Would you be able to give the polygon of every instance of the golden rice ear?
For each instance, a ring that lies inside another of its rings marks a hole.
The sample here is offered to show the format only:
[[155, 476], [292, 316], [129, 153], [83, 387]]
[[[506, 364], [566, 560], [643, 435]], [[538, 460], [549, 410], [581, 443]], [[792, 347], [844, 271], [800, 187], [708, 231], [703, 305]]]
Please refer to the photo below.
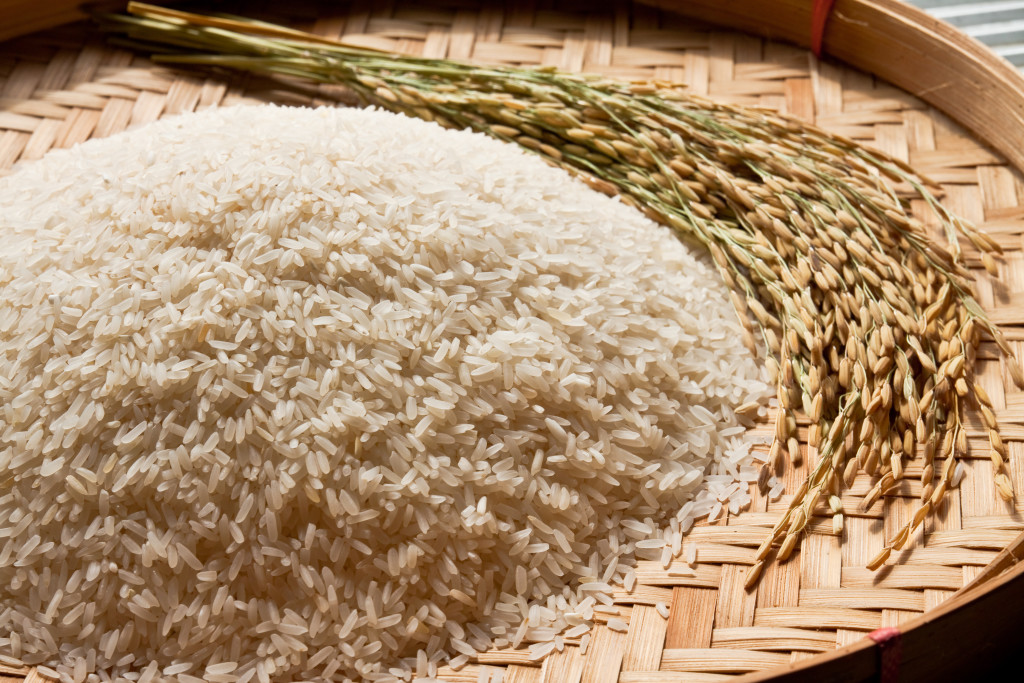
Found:
[[757, 560], [747, 571], [744, 587], [747, 591], [753, 590], [757, 585], [765, 566], [765, 560]]
[[885, 547], [865, 566], [870, 570], [874, 571], [881, 567], [888, 559], [891, 553], [891, 548]]

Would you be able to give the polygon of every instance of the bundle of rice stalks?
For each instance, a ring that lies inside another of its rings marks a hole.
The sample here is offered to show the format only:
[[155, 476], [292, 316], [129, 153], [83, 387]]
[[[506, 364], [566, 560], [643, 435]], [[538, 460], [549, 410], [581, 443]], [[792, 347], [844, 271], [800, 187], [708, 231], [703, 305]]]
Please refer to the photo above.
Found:
[[[129, 45], [159, 53], [153, 59], [166, 64], [232, 68], [348, 86], [363, 102], [456, 128], [472, 129], [524, 147], [578, 175], [599, 191], [616, 193], [654, 219], [705, 245], [733, 292], [733, 304], [748, 327], [748, 344], [764, 346], [779, 402], [770, 460], [761, 475], [763, 485], [786, 458], [800, 459], [795, 417], [800, 410], [810, 418], [809, 445], [818, 450], [818, 461], [759, 550], [749, 583], [754, 583], [775, 547], [780, 561], [792, 554], [819, 500], [827, 500], [837, 530], [842, 528], [841, 489], [863, 470], [876, 480], [864, 503], [870, 505], [902, 480], [908, 460], [920, 451], [923, 462], [921, 500], [912, 518], [868, 565], [875, 569], [905, 543], [963, 473], [959, 463], [968, 449], [963, 419], [966, 408], [979, 409], [987, 427], [996, 490], [1005, 499], [1013, 496], [1002, 443], [989, 398], [973, 378], [977, 349], [985, 334], [996, 340], [1016, 385], [1024, 387], [1024, 377], [1003, 336], [978, 305], [959, 244], [962, 237], [980, 251], [986, 268], [994, 273], [999, 247], [991, 238], [949, 213], [935, 198], [926, 181], [898, 161], [794, 119], [766, 111], [717, 104], [663, 82], [629, 83], [544, 69], [493, 67], [380, 53], [250, 19], [203, 16], [132, 3], [132, 16], [103, 15], [99, 22]], [[947, 245], [939, 245], [908, 210], [907, 195], [926, 199], [945, 231]]]

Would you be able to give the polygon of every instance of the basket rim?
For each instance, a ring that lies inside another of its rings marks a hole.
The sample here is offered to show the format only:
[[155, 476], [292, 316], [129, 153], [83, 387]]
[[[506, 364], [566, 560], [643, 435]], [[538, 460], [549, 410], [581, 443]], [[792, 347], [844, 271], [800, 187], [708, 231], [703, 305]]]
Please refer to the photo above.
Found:
[[[846, 64], [877, 75], [935, 107], [969, 130], [973, 137], [1001, 153], [1016, 170], [1024, 173], [1024, 150], [1013, 144], [1014, 137], [999, 132], [1024, 128], [1024, 77], [1005, 60], [951, 26], [895, 0], [839, 0], [826, 33], [825, 52]], [[905, 658], [929, 659], [923, 654], [937, 647], [941, 638], [948, 647], [970, 647], [968, 634], [937, 623], [948, 616], [948, 622], [986, 624], [983, 634], [1011, 633], [1009, 617], [1000, 617], [1001, 606], [1024, 599], [1024, 536], [1023, 532], [971, 581], [946, 602], [903, 624], [899, 631]], [[765, 38], [809, 46], [811, 0], [738, 0], [724, 4], [715, 0], [638, 0], [638, 2], [705, 22], [760, 35]], [[737, 677], [739, 683], [762, 681], [863, 680], [881, 672], [875, 641], [865, 638], [855, 643], [791, 664]], [[906, 673], [913, 679], [923, 676], [911, 674], [909, 662]], [[958, 76], [950, 83], [950, 72]], [[974, 97], [962, 97], [968, 90]]]
[[[965, 127], [982, 142], [1002, 154], [1017, 171], [1024, 172], [1024, 151], [1005, 131], [1024, 130], [1024, 74], [980, 42], [947, 23], [907, 3], [894, 0], [837, 0], [825, 27], [822, 54], [882, 78], [931, 105]], [[1003, 607], [1024, 595], [1024, 536], [1023, 532], [971, 581], [946, 602], [903, 624], [898, 631], [903, 660], [920, 658], [941, 643], [964, 648], [967, 631], [955, 629], [953, 641], [949, 636], [950, 626], [942, 618], [959, 623], [989, 624], [983, 630], [990, 635], [997, 632], [996, 622], [1008, 626]], [[812, 0], [736, 0], [725, 4], [712, 0], [638, 0], [655, 7], [712, 24], [748, 32], [767, 39], [780, 39], [809, 49], [812, 44], [812, 13], [818, 3]], [[857, 642], [786, 666], [736, 677], [737, 683], [753, 683], [763, 681], [852, 681], [882, 675], [883, 659], [875, 653], [885, 646], [868, 637]], [[905, 671], [914, 681], [923, 673]]]
[[[983, 44], [949, 24], [901, 0], [835, 0], [824, 31], [823, 54], [884, 79], [942, 111], [1004, 157], [1018, 170], [1024, 172], [1024, 151], [1006, 131], [1024, 130], [1024, 74]], [[812, 44], [812, 12], [817, 0], [733, 0], [725, 4], [717, 0], [638, 0], [639, 2], [700, 21], [810, 48]]]

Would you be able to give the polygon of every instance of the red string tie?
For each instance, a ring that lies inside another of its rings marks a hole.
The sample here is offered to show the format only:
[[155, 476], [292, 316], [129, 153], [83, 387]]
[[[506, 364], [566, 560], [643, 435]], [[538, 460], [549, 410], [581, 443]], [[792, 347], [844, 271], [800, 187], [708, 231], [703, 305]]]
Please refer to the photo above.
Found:
[[811, 48], [816, 57], [821, 57], [823, 48], [824, 34], [835, 0], [814, 0], [812, 8], [811, 37]]
[[878, 645], [880, 659], [879, 666], [879, 683], [896, 683], [899, 679], [899, 672], [901, 660], [901, 634], [899, 629], [894, 627], [885, 627], [874, 630], [867, 635]]

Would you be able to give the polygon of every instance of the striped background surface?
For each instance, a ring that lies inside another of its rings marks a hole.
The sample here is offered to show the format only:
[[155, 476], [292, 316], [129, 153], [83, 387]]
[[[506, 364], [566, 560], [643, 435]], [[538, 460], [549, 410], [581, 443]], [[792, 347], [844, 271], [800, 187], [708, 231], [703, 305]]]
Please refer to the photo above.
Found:
[[910, 3], [951, 24], [985, 44], [1019, 68], [1024, 69], [1024, 0], [910, 0]]

